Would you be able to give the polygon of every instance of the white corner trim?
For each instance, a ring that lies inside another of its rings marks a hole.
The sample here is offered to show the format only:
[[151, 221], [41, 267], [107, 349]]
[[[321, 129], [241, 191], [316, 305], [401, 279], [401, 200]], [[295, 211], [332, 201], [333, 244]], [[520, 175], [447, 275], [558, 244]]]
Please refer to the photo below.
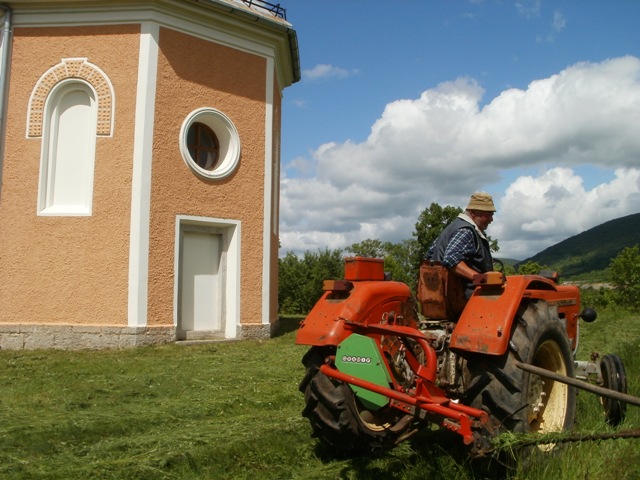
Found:
[[151, 179], [154, 111], [158, 62], [158, 51], [159, 25], [151, 22], [143, 22], [141, 26], [134, 134], [130, 236], [128, 316], [129, 327], [147, 326], [149, 261], [150, 204], [151, 198]]
[[267, 58], [266, 66], [265, 119], [265, 137], [264, 180], [264, 184], [263, 188], [264, 192], [263, 233], [263, 260], [262, 283], [262, 324], [270, 324], [271, 274], [271, 231], [273, 208], [273, 144], [274, 100], [273, 96], [275, 63], [273, 58]]

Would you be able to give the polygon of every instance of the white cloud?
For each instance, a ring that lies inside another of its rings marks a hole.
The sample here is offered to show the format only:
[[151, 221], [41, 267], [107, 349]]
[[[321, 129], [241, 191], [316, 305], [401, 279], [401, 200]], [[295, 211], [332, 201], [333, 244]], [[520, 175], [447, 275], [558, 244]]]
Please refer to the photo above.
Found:
[[564, 16], [560, 11], [556, 10], [554, 13], [552, 25], [554, 31], [559, 33], [560, 32], [565, 28], [566, 24], [566, 20]]
[[560, 33], [566, 26], [566, 19], [560, 11], [556, 10], [553, 15], [551, 26], [552, 31], [546, 35], [538, 35], [536, 39], [538, 43], [554, 43], [556, 39], [556, 35]]
[[558, 167], [550, 169], [536, 177], [522, 176], [516, 179], [507, 189], [500, 201], [499, 215], [497, 215], [495, 224], [491, 226], [491, 235], [498, 239], [502, 249], [517, 258], [524, 258], [540, 251], [549, 246], [609, 220], [640, 211], [640, 168], [619, 168], [614, 171], [615, 178], [609, 182], [601, 183], [589, 191], [584, 188], [583, 181], [571, 168]]
[[[344, 247], [367, 238], [395, 241], [410, 238], [419, 213], [432, 202], [446, 205], [465, 206], [470, 193], [476, 190], [489, 190], [499, 203], [499, 211], [489, 233], [500, 241], [501, 255], [524, 259], [563, 239], [611, 219], [640, 211], [640, 135], [636, 132], [640, 121], [640, 60], [634, 57], [623, 57], [596, 64], [584, 63], [576, 64], [551, 77], [533, 81], [526, 90], [508, 89], [481, 109], [482, 89], [473, 79], [458, 79], [425, 91], [416, 99], [398, 100], [387, 105], [379, 119], [372, 125], [369, 137], [363, 142], [328, 143], [320, 146], [306, 158], [298, 158], [283, 169], [287, 174], [282, 183], [281, 222], [281, 241], [284, 252]], [[577, 171], [589, 165], [607, 172], [612, 180], [598, 182], [588, 190]], [[503, 177], [525, 169], [538, 172], [530, 176], [520, 175], [510, 186], [491, 189]]]
[[535, 40], [539, 43], [553, 43], [556, 41], [556, 37], [566, 26], [566, 18], [560, 11], [556, 10], [553, 15], [551, 23], [551, 31], [545, 35], [538, 35]]
[[349, 70], [328, 64], [318, 64], [312, 68], [303, 70], [302, 75], [304, 79], [313, 81], [315, 80], [336, 78], [340, 79], [349, 77], [358, 74], [358, 69], [353, 69]]
[[541, 9], [541, 0], [520, 0], [515, 3], [516, 11], [521, 15], [527, 18], [535, 17], [539, 16]]

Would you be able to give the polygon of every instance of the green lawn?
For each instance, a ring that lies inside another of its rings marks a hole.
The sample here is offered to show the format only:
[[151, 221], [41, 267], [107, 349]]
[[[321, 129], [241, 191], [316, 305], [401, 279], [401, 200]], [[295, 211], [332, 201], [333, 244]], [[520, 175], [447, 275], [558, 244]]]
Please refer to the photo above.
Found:
[[[288, 332], [270, 340], [221, 343], [190, 347], [173, 345], [113, 351], [0, 351], [0, 479], [359, 479], [483, 479], [464, 456], [450, 454], [457, 440], [436, 430], [425, 431], [388, 453], [375, 457], [337, 460], [318, 447], [306, 419], [302, 418], [303, 397], [296, 387], [304, 372], [300, 360], [306, 348], [295, 345], [295, 332]], [[513, 479], [640, 479], [640, 439], [571, 444], [539, 461], [522, 466], [512, 475]], [[620, 354], [626, 363], [631, 393], [640, 394], [638, 350], [640, 346], [640, 322], [628, 313], [605, 312], [596, 323], [582, 326], [582, 352], [597, 349]], [[578, 431], [587, 433], [611, 431], [604, 423], [596, 396], [585, 392], [579, 395]], [[640, 428], [638, 408], [630, 407], [623, 429]]]

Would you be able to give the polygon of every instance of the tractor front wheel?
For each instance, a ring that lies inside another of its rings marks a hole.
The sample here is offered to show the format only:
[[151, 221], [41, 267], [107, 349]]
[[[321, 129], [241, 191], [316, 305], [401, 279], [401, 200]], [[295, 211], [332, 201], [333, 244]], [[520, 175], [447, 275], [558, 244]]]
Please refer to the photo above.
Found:
[[411, 426], [410, 417], [393, 408], [385, 407], [377, 411], [371, 411], [364, 408], [347, 383], [325, 376], [319, 369], [331, 355], [335, 353], [335, 348], [327, 347], [312, 347], [302, 359], [306, 369], [306, 374], [298, 388], [303, 392], [306, 405], [302, 413], [309, 420], [313, 430], [313, 436], [317, 438], [335, 454], [349, 456], [369, 453], [388, 449], [394, 446], [398, 440]]

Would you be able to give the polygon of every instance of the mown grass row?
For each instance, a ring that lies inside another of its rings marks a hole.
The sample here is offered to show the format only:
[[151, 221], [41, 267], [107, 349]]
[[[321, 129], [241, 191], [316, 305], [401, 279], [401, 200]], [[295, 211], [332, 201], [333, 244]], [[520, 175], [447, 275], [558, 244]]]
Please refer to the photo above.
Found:
[[[378, 456], [337, 460], [317, 446], [306, 420], [300, 416], [304, 401], [296, 386], [304, 373], [300, 360], [306, 348], [295, 344], [294, 331], [269, 340], [223, 343], [189, 347], [172, 345], [115, 351], [0, 351], [0, 478], [15, 479], [349, 479], [480, 479], [485, 478], [463, 454], [455, 437], [435, 429], [422, 432], [390, 452]], [[640, 479], [640, 439], [566, 444], [540, 461], [521, 464], [510, 475], [515, 479]], [[630, 392], [639, 395], [637, 351], [640, 347], [640, 321], [626, 312], [607, 311], [596, 323], [582, 326], [581, 357], [596, 349], [604, 353], [618, 353], [626, 363]], [[604, 423], [597, 396], [584, 392], [578, 396], [578, 432], [588, 433], [614, 431]], [[640, 427], [638, 408], [630, 407], [623, 429]]]

